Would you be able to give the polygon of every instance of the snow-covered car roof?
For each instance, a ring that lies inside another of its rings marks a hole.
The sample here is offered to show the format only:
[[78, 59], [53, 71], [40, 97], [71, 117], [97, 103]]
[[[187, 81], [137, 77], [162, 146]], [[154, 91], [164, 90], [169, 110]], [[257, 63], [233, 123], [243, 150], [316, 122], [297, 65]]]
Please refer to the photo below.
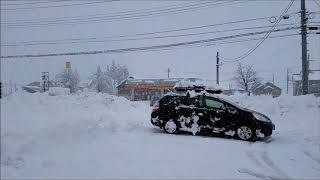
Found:
[[223, 90], [222, 88], [213, 81], [211, 80], [206, 80], [198, 78], [185, 78], [175, 84], [174, 89], [177, 91], [188, 91], [193, 90], [196, 92], [201, 92], [203, 91], [214, 94], [218, 94], [222, 92]]
[[210, 93], [206, 91], [201, 91], [197, 92], [193, 90], [187, 90], [186, 93], [181, 94], [172, 92], [170, 92], [164, 95], [165, 96], [187, 96], [188, 93], [190, 98], [203, 95], [210, 97], [213, 97], [220, 100], [228, 103], [241, 109], [246, 109], [240, 106], [242, 105], [240, 105], [228, 99], [224, 98], [220, 96], [216, 93]]
[[169, 84], [170, 86], [174, 86], [177, 82], [183, 79], [184, 78], [178, 78], [162, 79], [140, 79], [128, 78], [119, 83], [119, 85], [117, 87], [124, 85], [130, 85], [147, 84]]

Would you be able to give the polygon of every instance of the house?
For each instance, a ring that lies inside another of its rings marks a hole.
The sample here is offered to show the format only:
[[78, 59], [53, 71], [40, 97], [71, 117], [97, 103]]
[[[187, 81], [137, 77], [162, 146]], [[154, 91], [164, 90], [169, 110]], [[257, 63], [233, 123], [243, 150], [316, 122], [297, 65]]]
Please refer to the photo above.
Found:
[[123, 81], [117, 86], [118, 94], [120, 96], [126, 97], [128, 99], [134, 101], [141, 101], [152, 100], [153, 97], [161, 97], [165, 94], [171, 91], [173, 91], [173, 88], [177, 82], [178, 82], [183, 79], [181, 78], [157, 79], [135, 79], [131, 77]]
[[270, 82], [266, 82], [268, 83], [258, 85], [253, 91], [253, 94], [256, 95], [272, 95], [273, 97], [277, 97], [281, 95], [281, 88], [280, 88], [272, 83]]
[[[308, 88], [308, 92], [309, 94], [313, 94], [316, 96], [320, 96], [320, 71], [310, 71], [309, 75]], [[299, 74], [295, 74], [292, 76], [293, 88], [293, 95], [295, 96], [302, 95], [302, 90], [301, 75]]]

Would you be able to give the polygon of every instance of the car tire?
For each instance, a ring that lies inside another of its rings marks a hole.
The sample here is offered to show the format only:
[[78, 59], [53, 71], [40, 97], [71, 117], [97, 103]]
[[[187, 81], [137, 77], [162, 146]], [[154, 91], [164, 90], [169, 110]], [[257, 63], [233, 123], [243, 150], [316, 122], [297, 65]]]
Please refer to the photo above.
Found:
[[255, 141], [256, 139], [256, 132], [255, 128], [251, 127], [253, 126], [246, 125], [242, 125], [244, 126], [239, 126], [236, 130], [237, 137], [242, 140], [247, 141]]
[[172, 120], [170, 120], [166, 122], [165, 123], [163, 127], [164, 131], [169, 134], [176, 134], [178, 131], [178, 126], [176, 122]]

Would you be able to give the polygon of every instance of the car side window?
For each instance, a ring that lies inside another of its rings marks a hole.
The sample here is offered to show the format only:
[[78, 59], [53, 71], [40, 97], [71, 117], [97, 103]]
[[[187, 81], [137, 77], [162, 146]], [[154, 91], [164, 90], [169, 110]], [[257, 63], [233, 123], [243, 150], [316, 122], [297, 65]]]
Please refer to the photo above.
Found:
[[226, 109], [224, 104], [221, 102], [214, 99], [209, 98], [205, 98], [205, 103], [207, 107], [211, 108], [222, 109]]

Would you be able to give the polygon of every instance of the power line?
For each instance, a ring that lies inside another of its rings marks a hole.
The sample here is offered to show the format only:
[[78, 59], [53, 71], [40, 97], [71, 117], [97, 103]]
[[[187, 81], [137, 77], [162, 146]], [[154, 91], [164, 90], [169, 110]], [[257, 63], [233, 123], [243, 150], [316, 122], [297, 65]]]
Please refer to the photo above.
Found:
[[[217, 41], [228, 39], [231, 39], [241, 37], [245, 37], [254, 35], [263, 34], [268, 32], [270, 31], [259, 31], [261, 32], [256, 32], [240, 34], [228, 36], [209, 39], [200, 40], [185, 42], [161, 45], [150, 46], [140, 47], [129, 48], [117, 49], [108, 50], [96, 51], [74, 52], [68, 53], [53, 53], [49, 54], [27, 55], [19, 55], [5, 56], [1, 56], [1, 58], [23, 58], [40, 57], [61, 56], [70, 56], [77, 55], [100, 54], [119, 53], [137, 51], [149, 50], [167, 48], [197, 44], [202, 44]], [[288, 28], [276, 29], [272, 31], [274, 32], [287, 31], [299, 28], [300, 27], [290, 27]]]
[[23, 10], [27, 10], [27, 9], [31, 10], [36, 9], [41, 9], [46, 8], [44, 9], [51, 8], [63, 7], [78, 6], [83, 5], [100, 4], [110, 2], [115, 0], [107, 0], [109, 1], [104, 0], [106, 1], [101, 1], [89, 2], [83, 3], [69, 4], [59, 5], [45, 6], [33, 7], [29, 7], [13, 8], [1, 8], [1, 10], [10, 11]]
[[[36, 41], [27, 42], [11, 43], [0, 45], [3, 47], [24, 46], [46, 45], [67, 44], [89, 43], [113, 42], [126, 41], [147, 40], [157, 39], [170, 38], [184, 37], [191, 36], [195, 36], [209, 34], [218, 33], [231, 32], [243, 30], [260, 29], [270, 27], [272, 26], [256, 26], [254, 27], [236, 28], [230, 29], [220, 30], [205, 32], [193, 33], [185, 34], [173, 35], [161, 36], [149, 37], [139, 38], [119, 39], [105, 39], [93, 38], [89, 40], [87, 39], [89, 38], [81, 39], [74, 39], [70, 41], [71, 40], [65, 40], [45, 41], [41, 41], [35, 42]], [[282, 26], [295, 25], [292, 23], [288, 24], [284, 24], [278, 26]]]
[[21, 3], [7, 4], [3, 3], [2, 6], [13, 6], [28, 5], [32, 5], [41, 4], [45, 4], [58, 2], [73, 1], [71, 0], [58, 0], [56, 1], [47, 1], [35, 2]]
[[[160, 16], [172, 14], [176, 14], [189, 11], [191, 10], [203, 8], [211, 8], [211, 6], [218, 7], [217, 5], [222, 5], [226, 3], [226, 2], [212, 4], [212, 2], [205, 2], [207, 3], [196, 4], [180, 7], [171, 8], [158, 10], [156, 11], [142, 12], [130, 13], [120, 13], [116, 15], [112, 15], [97, 17], [72, 19], [68, 20], [63, 19], [50, 21], [46, 22], [40, 22], [21, 24], [17, 24], [5, 26], [3, 26], [8, 28], [21, 27], [25, 27], [23, 26], [32, 27], [43, 26], [43, 25], [47, 26], [60, 25], [74, 25], [92, 23], [97, 23], [109, 21], [129, 20], [145, 18], [146, 17]], [[165, 12], [160, 12], [163, 11]]]
[[152, 8], [146, 9], [142, 11], [136, 10], [130, 11], [126, 11], [97, 15], [81, 16], [77, 18], [72, 17], [74, 18], [67, 17], [49, 20], [43, 20], [37, 21], [33, 20], [25, 21], [19, 23], [15, 22], [11, 23], [7, 22], [1, 24], [8, 25], [23, 25], [27, 24], [38, 25], [50, 23], [66, 23], [70, 20], [69, 24], [73, 21], [95, 20], [101, 19], [105, 19], [122, 16], [135, 15], [140, 15], [138, 14], [157, 12], [166, 11], [179, 10], [179, 8], [191, 7], [195, 7], [201, 5], [208, 5], [213, 3], [211, 2], [206, 2], [204, 3], [199, 3], [187, 5], [180, 6], [176, 6], [176, 5], [172, 7], [170, 6], [165, 6], [169, 8], [157, 9], [159, 10]]
[[287, 14], [287, 12], [293, 4], [295, 0], [291, 0], [287, 7], [285, 9], [281, 14], [279, 18], [272, 28], [271, 28], [269, 32], [267, 32], [263, 39], [259, 42], [252, 48], [242, 55], [237, 57], [233, 59], [229, 59], [223, 58], [225, 59], [221, 61], [228, 62], [237, 62], [247, 57], [255, 51], [269, 36], [280, 22], [282, 17], [286, 12]]
[[[198, 48], [209, 47], [215, 45], [231, 44], [236, 43], [246, 42], [251, 41], [255, 41], [263, 39], [264, 38], [252, 38], [248, 39], [244, 39], [231, 41], [226, 41], [215, 43], [195, 44], [197, 45], [187, 45], [184, 47], [179, 47], [163, 48], [159, 49], [143, 50], [143, 52], [152, 52], [174, 50], [186, 49], [193, 48]], [[286, 37], [300, 35], [296, 33], [294, 34], [290, 34], [278, 36], [270, 36], [269, 39], [277, 38], [281, 38]], [[124, 53], [133, 53], [131, 52], [121, 52]], [[95, 53], [98, 54], [100, 53]], [[84, 54], [87, 55], [89, 54]], [[81, 55], [80, 53], [79, 55]]]
[[[207, 44], [205, 45], [208, 46], [215, 45], [219, 44], [221, 44], [219, 45], [224, 44], [238, 43], [240, 42], [255, 41], [263, 39], [263, 37], [259, 37], [261, 38], [250, 38], [237, 40], [229, 41], [224, 41], [219, 43]], [[295, 33], [293, 34], [289, 34], [281, 35], [271, 36], [268, 38], [279, 38], [293, 36], [301, 34], [299, 33]]]
[[[143, 52], [154, 52], [158, 51], [175, 50], [185, 49], [194, 48], [199, 48], [208, 47], [216, 45], [231, 44], [245, 42], [251, 41], [255, 41], [263, 39], [264, 38], [248, 38], [246, 39], [234, 40], [230, 41], [226, 41], [211, 43], [195, 44], [187, 45], [183, 47], [179, 47], [163, 48], [159, 49], [143, 50]], [[274, 36], [268, 37], [271, 38], [279, 38], [293, 36], [300, 35], [296, 33], [295, 34], [291, 34]], [[122, 52], [125, 53], [127, 52]], [[127, 53], [129, 53], [128, 51]], [[132, 53], [131, 51], [130, 53]]]
[[[195, 3], [195, 5], [198, 4], [199, 1], [194, 1], [196, 2], [188, 3], [181, 3], [174, 5], [170, 5], [158, 7], [149, 8], [139, 9], [134, 10], [124, 11], [109, 13], [102, 13], [83, 15], [71, 16], [67, 16], [55, 18], [47, 18], [29, 19], [22, 19], [11, 21], [12, 22], [23, 22], [27, 23], [38, 22], [45, 22], [49, 21], [49, 22], [53, 21], [62, 20], [77, 20], [83, 18], [89, 18], [114, 15], [121, 15], [129, 13], [141, 13], [147, 11], [147, 12], [160, 9], [160, 10], [166, 8], [181, 7], [181, 5], [186, 5], [190, 4], [191, 5]], [[3, 23], [1, 24], [9, 24], [11, 23]]]
[[316, 6], [317, 4], [320, 9], [320, 3], [315, 0], [313, 0], [316, 4]]
[[[182, 13], [197, 9], [204, 9], [223, 6], [238, 3], [244, 3], [237, 0], [237, 2], [235, 1], [229, 2], [225, 2], [212, 4], [212, 2], [202, 3], [203, 4], [184, 6], [185, 7], [179, 9], [175, 8], [175, 9], [171, 8], [170, 10], [166, 9], [167, 10], [161, 10], [149, 12], [145, 12], [144, 14], [138, 13], [132, 14], [134, 15], [122, 14], [118, 15], [101, 17], [91, 18], [83, 18], [76, 20], [63, 20], [63, 19], [50, 22], [43, 22], [25, 23], [6, 25], [2, 26], [5, 28], [13, 28], [34, 27], [48, 26], [65, 25], [76, 25], [92, 23], [110, 22], [114, 21], [127, 20], [131, 20], [144, 18], [151, 17], [158, 17], [166, 15], [170, 15]], [[165, 12], [160, 12], [163, 11]]]
[[[219, 23], [214, 24], [210, 24], [199, 26], [188, 27], [176, 29], [166, 30], [152, 32], [136, 33], [138, 34], [126, 35], [112, 36], [102, 37], [105, 38], [124, 38], [142, 36], [151, 35], [168, 33], [184, 31], [199, 29], [207, 28], [212, 27], [220, 26], [225, 25], [235, 24], [239, 23], [255, 21], [262, 20], [270, 18], [270, 16], [268, 17], [262, 17], [247, 19]], [[95, 37], [93, 38], [73, 38], [58, 40], [54, 40], [57, 42], [66, 41], [85, 40], [97, 40], [97, 38]], [[30, 41], [28, 42], [20, 42], [23, 43], [40, 43], [44, 41]]]

